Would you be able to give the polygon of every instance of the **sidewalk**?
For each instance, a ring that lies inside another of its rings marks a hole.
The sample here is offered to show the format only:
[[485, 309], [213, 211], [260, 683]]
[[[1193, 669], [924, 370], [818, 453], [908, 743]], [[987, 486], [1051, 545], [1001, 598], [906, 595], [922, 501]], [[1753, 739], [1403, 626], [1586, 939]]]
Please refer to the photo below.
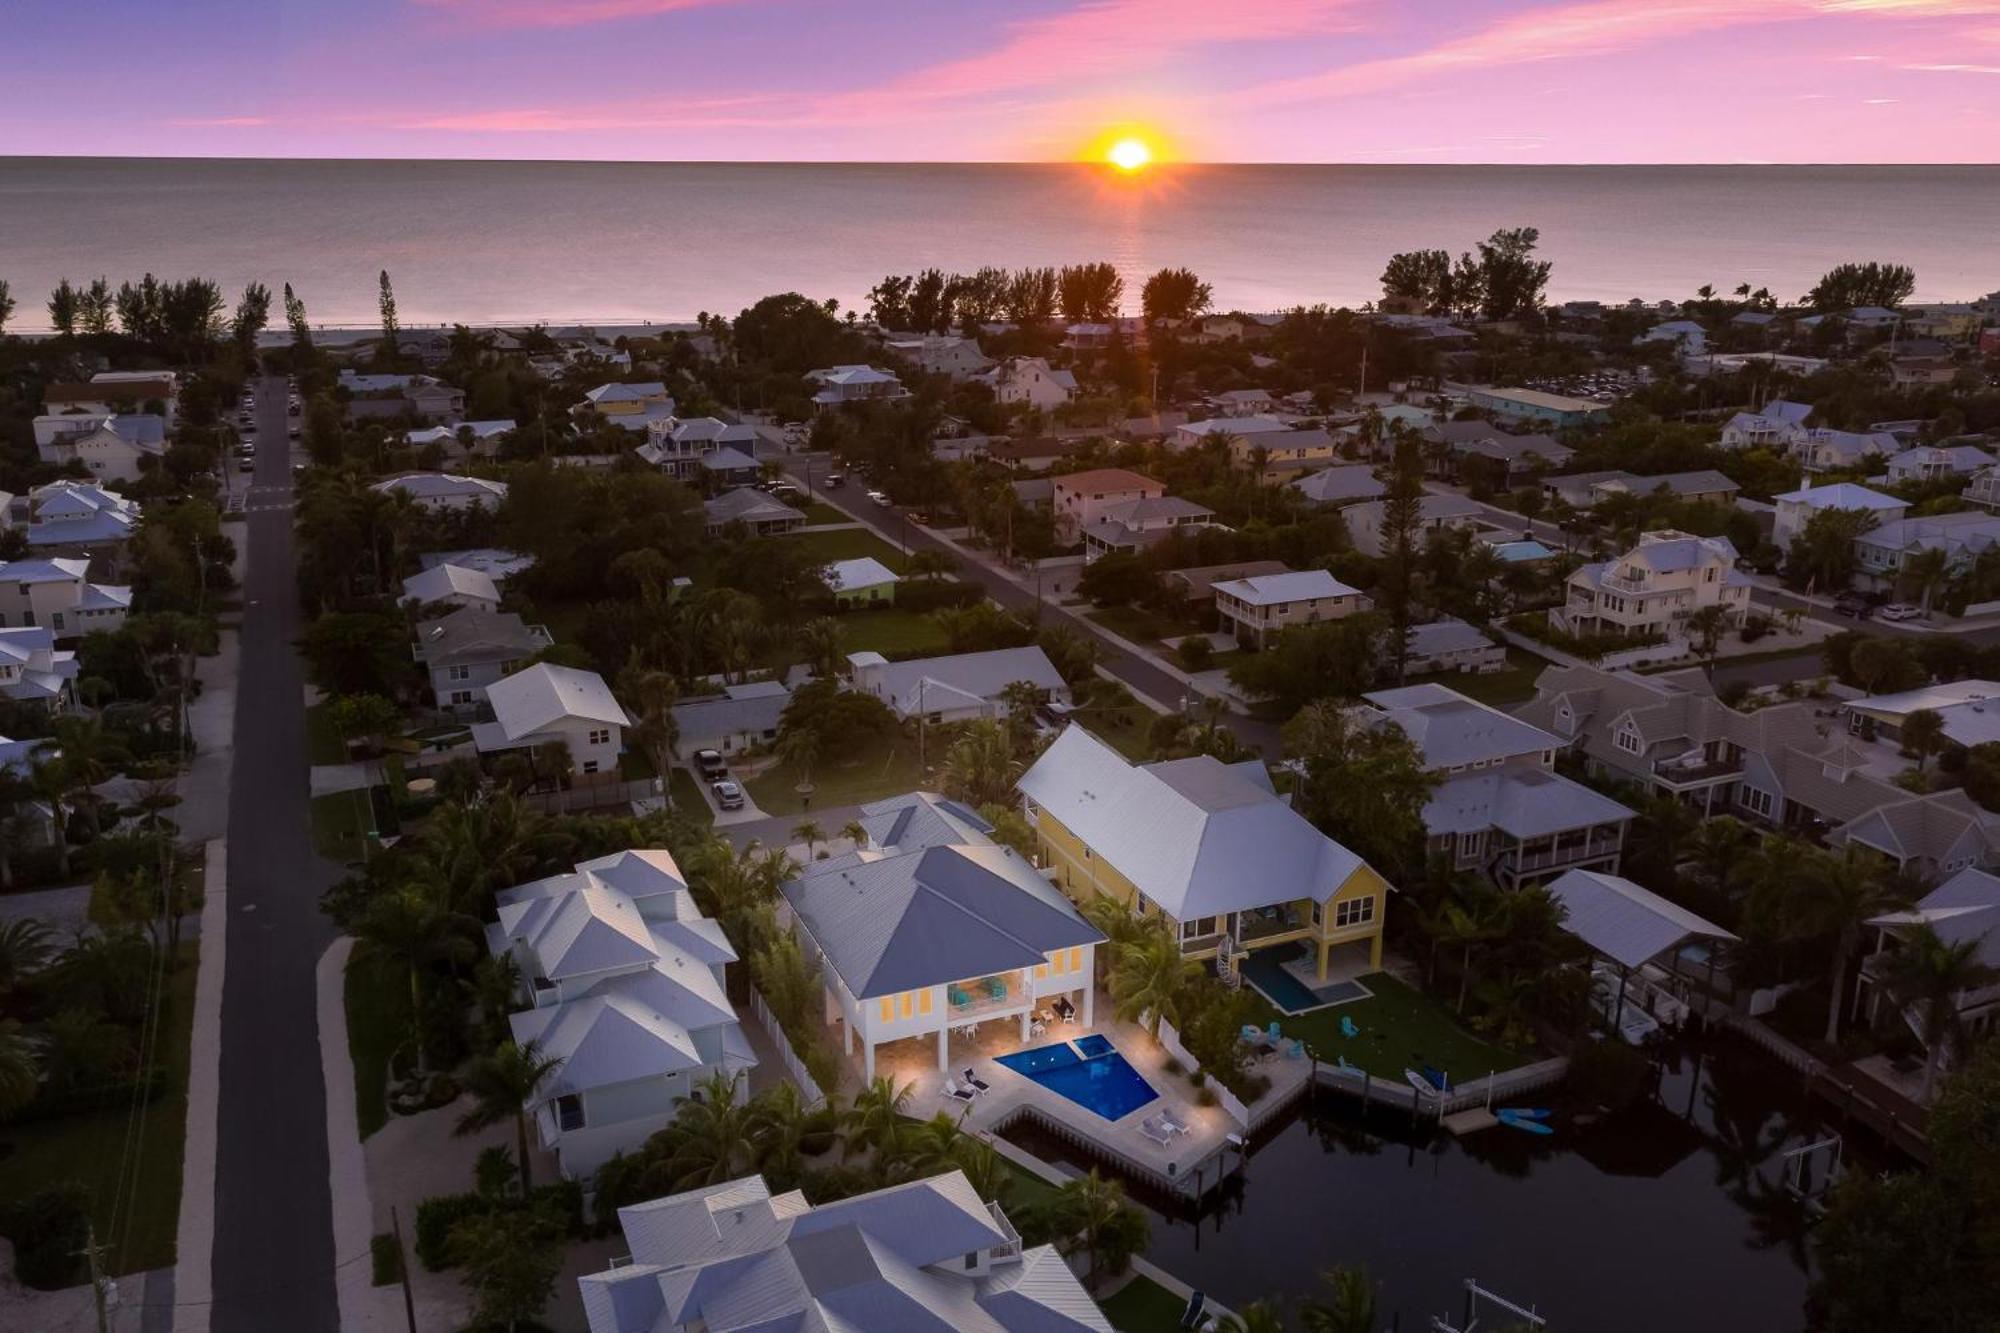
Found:
[[206, 1333], [210, 1326], [213, 1277], [222, 995], [226, 964], [228, 905], [226, 840], [218, 838], [207, 843], [201, 929], [202, 940], [190, 1045], [181, 1196], [177, 1226], [175, 1284], [179, 1306], [172, 1311], [171, 1327], [175, 1333]]

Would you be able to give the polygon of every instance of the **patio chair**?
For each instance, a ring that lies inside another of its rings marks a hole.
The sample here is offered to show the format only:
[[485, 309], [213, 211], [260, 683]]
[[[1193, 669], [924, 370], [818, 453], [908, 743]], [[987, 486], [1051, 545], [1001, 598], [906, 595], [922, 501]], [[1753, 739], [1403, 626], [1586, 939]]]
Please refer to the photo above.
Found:
[[1188, 1125], [1181, 1121], [1170, 1111], [1162, 1111], [1158, 1118], [1162, 1126], [1174, 1134], [1185, 1135], [1191, 1135], [1192, 1131]]
[[1341, 1015], [1340, 1030], [1343, 1038], [1352, 1039], [1359, 1036], [1361, 1030], [1348, 1015]]
[[1174, 1136], [1172, 1130], [1161, 1124], [1155, 1118], [1146, 1118], [1139, 1126], [1140, 1132], [1150, 1141], [1161, 1147], [1170, 1146]]
[[1204, 1317], [1206, 1302], [1205, 1294], [1198, 1290], [1191, 1292], [1185, 1311], [1179, 1323], [1181, 1328], [1199, 1328]]
[[1264, 1030], [1254, 1025], [1246, 1024], [1241, 1027], [1240, 1034], [1240, 1039], [1245, 1043], [1253, 1046], [1262, 1044], [1264, 1040]]
[[984, 1093], [990, 1091], [991, 1085], [977, 1076], [972, 1067], [968, 1067], [963, 1071], [962, 1078], [963, 1083], [969, 1086], [977, 1093]]
[[993, 999], [1004, 999], [1007, 994], [1007, 986], [1005, 981], [997, 977], [988, 977], [985, 983], [988, 994]]
[[1344, 1071], [1359, 1072], [1358, 1067], [1350, 1063], [1343, 1054], [1338, 1057], [1337, 1067]]
[[1040, 1037], [1046, 1034], [1047, 1030], [1047, 1023], [1040, 1021], [1031, 1022], [1030, 1033], [1031, 1038]]
[[1267, 1042], [1274, 1047], [1281, 1041], [1282, 1036], [1278, 1020], [1272, 1020], [1268, 1026], [1266, 1034]]
[[968, 1007], [971, 1003], [971, 995], [954, 983], [947, 988], [948, 1003], [955, 1008]]
[[953, 1098], [962, 1102], [969, 1103], [973, 1101], [976, 1095], [972, 1090], [962, 1087], [948, 1075], [944, 1081], [944, 1091]]

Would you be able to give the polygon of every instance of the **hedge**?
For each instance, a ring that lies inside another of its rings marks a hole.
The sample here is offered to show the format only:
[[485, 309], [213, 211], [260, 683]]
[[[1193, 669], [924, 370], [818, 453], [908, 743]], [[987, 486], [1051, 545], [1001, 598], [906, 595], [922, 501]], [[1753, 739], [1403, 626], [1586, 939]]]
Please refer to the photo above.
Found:
[[[414, 1248], [419, 1260], [429, 1272], [443, 1271], [453, 1266], [449, 1251], [449, 1236], [458, 1223], [468, 1218], [497, 1210], [513, 1210], [524, 1206], [517, 1200], [495, 1198], [474, 1192], [436, 1196], [421, 1201], [416, 1211]], [[528, 1208], [548, 1207], [562, 1218], [567, 1233], [575, 1239], [586, 1236], [582, 1184], [576, 1181], [563, 1181], [535, 1187], [525, 1203]]]
[[66, 1117], [85, 1112], [109, 1109], [125, 1109], [132, 1105], [135, 1093], [142, 1103], [149, 1103], [171, 1087], [171, 1075], [166, 1068], [155, 1066], [143, 1077], [77, 1087], [60, 1092], [41, 1091], [29, 1104], [11, 1117], [8, 1123], [16, 1125]]

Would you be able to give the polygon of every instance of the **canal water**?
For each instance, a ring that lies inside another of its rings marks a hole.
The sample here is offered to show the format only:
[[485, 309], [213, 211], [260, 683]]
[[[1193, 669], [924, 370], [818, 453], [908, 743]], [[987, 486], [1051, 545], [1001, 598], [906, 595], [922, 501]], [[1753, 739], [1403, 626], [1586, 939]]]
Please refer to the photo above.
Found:
[[[1552, 1331], [1782, 1333], [1802, 1329], [1810, 1268], [1806, 1211], [1786, 1189], [1784, 1153], [1830, 1132], [1790, 1073], [1739, 1041], [1720, 1037], [1664, 1049], [1645, 1096], [1623, 1111], [1581, 1124], [1552, 1092], [1521, 1100], [1553, 1106], [1555, 1133], [1546, 1139], [1500, 1125], [1460, 1139], [1430, 1129], [1414, 1130], [1407, 1115], [1322, 1091], [1252, 1150], [1239, 1185], [1197, 1218], [1135, 1193], [1157, 1209], [1147, 1258], [1227, 1304], [1318, 1295], [1321, 1269], [1362, 1265], [1379, 1285], [1380, 1328], [1425, 1331], [1430, 1315], [1461, 1314], [1465, 1278], [1545, 1315]], [[1080, 1170], [1091, 1163], [1051, 1136], [1025, 1130], [1007, 1135], [1047, 1160]]]

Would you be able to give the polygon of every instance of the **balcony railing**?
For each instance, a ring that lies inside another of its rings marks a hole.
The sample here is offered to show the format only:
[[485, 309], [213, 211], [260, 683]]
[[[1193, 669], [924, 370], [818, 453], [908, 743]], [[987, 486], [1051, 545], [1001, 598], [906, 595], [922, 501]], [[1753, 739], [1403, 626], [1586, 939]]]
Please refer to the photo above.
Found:
[[1685, 786], [1737, 775], [1742, 772], [1743, 765], [1740, 758], [1718, 757], [1703, 759], [1697, 762], [1685, 762], [1670, 760], [1656, 760], [1653, 765], [1654, 776], [1665, 785]]
[[947, 1012], [954, 1020], [1026, 1005], [1030, 999], [1030, 990], [1005, 977], [987, 977], [953, 984], [946, 987]]
[[1276, 935], [1288, 933], [1304, 928], [1304, 921], [1294, 912], [1288, 911], [1268, 916], [1244, 917], [1240, 919], [1236, 933], [1237, 940], [1246, 944]]
[[1224, 940], [1228, 938], [1226, 934], [1219, 932], [1195, 937], [1184, 937], [1181, 942], [1181, 951], [1185, 956], [1204, 952], [1218, 948]]
[[1511, 849], [1501, 856], [1502, 868], [1520, 872], [1528, 872], [1555, 866], [1574, 864], [1614, 854], [1620, 850], [1621, 843], [1618, 837], [1601, 837], [1570, 846], [1534, 851]]
[[990, 1252], [993, 1260], [998, 1261], [1018, 1259], [1022, 1252], [1022, 1239], [997, 1201], [989, 1201], [987, 1205], [989, 1213], [1006, 1240], [992, 1247]]

